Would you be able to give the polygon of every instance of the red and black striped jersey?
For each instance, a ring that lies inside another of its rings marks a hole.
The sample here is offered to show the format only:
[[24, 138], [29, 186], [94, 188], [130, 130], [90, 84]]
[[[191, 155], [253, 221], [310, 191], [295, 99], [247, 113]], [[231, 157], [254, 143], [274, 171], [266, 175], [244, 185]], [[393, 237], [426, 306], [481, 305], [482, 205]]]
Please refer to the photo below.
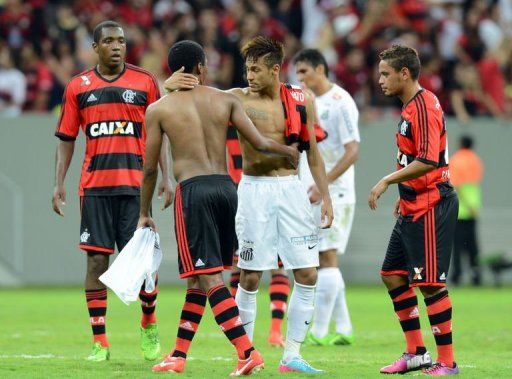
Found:
[[86, 137], [86, 150], [82, 168], [79, 190], [80, 196], [95, 195], [127, 195], [139, 194], [142, 178], [142, 170], [144, 158], [146, 133], [144, 120], [146, 108], [160, 97], [159, 87], [153, 75], [147, 71], [126, 63], [123, 72], [114, 80], [107, 80], [101, 76], [95, 67], [76, 76], [69, 82], [65, 90], [60, 117], [55, 134], [61, 140], [75, 140], [81, 127]]
[[402, 108], [401, 118], [396, 135], [398, 148], [397, 163], [397, 170], [402, 169], [415, 160], [435, 166], [436, 169], [418, 178], [399, 183], [400, 205], [401, 214], [405, 216], [411, 215], [416, 220], [436, 205], [442, 197], [452, 194], [453, 190], [449, 180], [448, 148], [446, 126], [443, 111], [437, 98], [432, 92], [422, 89]]
[[227, 149], [228, 161], [228, 172], [232, 179], [235, 184], [239, 183], [241, 179], [243, 169], [242, 160], [241, 148], [236, 129], [231, 123], [228, 128], [227, 135], [226, 145]]

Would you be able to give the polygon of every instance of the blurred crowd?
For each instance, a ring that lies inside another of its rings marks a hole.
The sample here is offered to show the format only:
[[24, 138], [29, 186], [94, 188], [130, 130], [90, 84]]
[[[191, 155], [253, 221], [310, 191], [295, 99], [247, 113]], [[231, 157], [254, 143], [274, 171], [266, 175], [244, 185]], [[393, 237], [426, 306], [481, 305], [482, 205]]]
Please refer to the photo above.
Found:
[[210, 85], [225, 88], [244, 86], [244, 63], [238, 49], [250, 38], [262, 34], [284, 42], [287, 57], [282, 73], [284, 81], [297, 82], [289, 61], [301, 47], [318, 47], [325, 55], [332, 70], [332, 77], [352, 94], [366, 119], [377, 117], [382, 108], [397, 106], [396, 101], [383, 96], [376, 82], [379, 52], [394, 43], [405, 43], [418, 49], [423, 63], [421, 85], [437, 94], [447, 114], [454, 114], [463, 123], [478, 115], [508, 118], [512, 111], [512, 0], [185, 0], [82, 0], [78, 1], [26, 0], [0, 0], [0, 114], [16, 116], [21, 111], [49, 112], [59, 107], [65, 85], [71, 77], [95, 64], [95, 55], [91, 47], [93, 26], [106, 19], [116, 20], [124, 26], [128, 41], [127, 61], [149, 70], [162, 82], [169, 74], [166, 65], [167, 50], [175, 42], [182, 39], [193, 39], [205, 47], [208, 59]]

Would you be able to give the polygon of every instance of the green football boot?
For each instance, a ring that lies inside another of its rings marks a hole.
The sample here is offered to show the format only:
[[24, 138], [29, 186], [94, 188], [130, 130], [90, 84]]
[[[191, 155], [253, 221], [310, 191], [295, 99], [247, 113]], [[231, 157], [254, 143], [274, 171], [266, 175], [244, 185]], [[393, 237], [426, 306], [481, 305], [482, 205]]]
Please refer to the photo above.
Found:
[[87, 361], [98, 362], [105, 361], [110, 359], [110, 352], [108, 347], [102, 347], [101, 342], [97, 342], [93, 344], [93, 349], [91, 353], [86, 359]]
[[331, 335], [333, 340], [333, 344], [336, 345], [350, 345], [354, 344], [355, 340], [355, 336], [353, 335], [347, 335], [339, 333], [332, 333]]
[[333, 346], [338, 338], [338, 336], [333, 334], [328, 334], [324, 337], [320, 338], [316, 337], [309, 331], [303, 344], [305, 346]]
[[141, 328], [141, 348], [144, 358], [149, 361], [152, 361], [160, 357], [160, 352], [161, 350], [159, 337], [158, 332], [158, 328], [156, 324], [148, 324], [146, 328]]

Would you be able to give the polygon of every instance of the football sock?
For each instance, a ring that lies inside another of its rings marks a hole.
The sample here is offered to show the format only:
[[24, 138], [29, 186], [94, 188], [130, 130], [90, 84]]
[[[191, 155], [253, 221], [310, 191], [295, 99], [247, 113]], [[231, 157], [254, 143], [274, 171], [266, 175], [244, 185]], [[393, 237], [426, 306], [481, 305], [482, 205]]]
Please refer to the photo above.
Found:
[[230, 341], [235, 347], [237, 351], [239, 359], [247, 359], [254, 348], [246, 333], [244, 328], [241, 322], [238, 308], [234, 300], [229, 291], [223, 283], [210, 289], [207, 294], [209, 302], [217, 323]]
[[230, 284], [230, 291], [232, 296], [235, 297], [238, 289], [240, 278], [240, 272], [235, 272], [231, 271]]
[[257, 309], [257, 296], [258, 290], [254, 291], [248, 291], [244, 289], [240, 284], [238, 288], [235, 299], [239, 310], [241, 320], [242, 320], [244, 328], [249, 339], [253, 342], [254, 327]]
[[318, 276], [315, 301], [314, 317], [311, 332], [316, 338], [323, 338], [328, 334], [329, 326], [335, 305], [336, 297], [339, 292], [341, 278], [339, 269], [334, 267], [327, 267], [318, 270]]
[[145, 291], [145, 281], [139, 293], [139, 298], [141, 302], [142, 315], [141, 320], [141, 327], [146, 328], [148, 324], [156, 324], [156, 315], [155, 311], [157, 294], [158, 294], [158, 277], [155, 281], [155, 288], [153, 292], [149, 293]]
[[287, 276], [282, 274], [276, 274], [272, 275], [270, 284], [269, 289], [270, 300], [271, 318], [271, 331], [281, 332], [281, 328], [284, 317], [286, 310], [288, 297], [290, 292], [290, 285], [289, 280]]
[[300, 355], [300, 346], [303, 342], [305, 338], [314, 313], [315, 287], [317, 287], [300, 284], [295, 281], [288, 309], [288, 321], [283, 361], [287, 363], [290, 359]]
[[434, 337], [437, 345], [438, 357], [437, 361], [451, 367], [454, 365], [454, 358], [452, 340], [452, 306], [447, 289], [431, 297], [425, 298], [425, 303], [427, 307], [427, 312]]
[[347, 305], [346, 301], [345, 290], [345, 283], [341, 272], [338, 268], [340, 286], [337, 294], [333, 312], [333, 319], [335, 326], [336, 332], [346, 335], [352, 335], [353, 330]]
[[105, 323], [107, 307], [107, 288], [102, 289], [97, 289], [85, 290], [87, 305], [90, 317], [90, 323], [92, 328], [94, 344], [99, 341], [104, 348], [109, 346], [107, 339], [105, 327]]
[[412, 354], [424, 354], [426, 351], [420, 327], [420, 323], [417, 297], [413, 288], [409, 287], [409, 285], [404, 285], [389, 291], [389, 294], [393, 302], [394, 309], [399, 319], [402, 329], [404, 333], [407, 345], [406, 352]]
[[179, 325], [177, 336], [174, 349], [171, 354], [173, 356], [186, 358], [192, 341], [198, 328], [203, 315], [207, 299], [206, 295], [202, 290], [196, 289], [187, 289], [185, 300], [182, 310]]

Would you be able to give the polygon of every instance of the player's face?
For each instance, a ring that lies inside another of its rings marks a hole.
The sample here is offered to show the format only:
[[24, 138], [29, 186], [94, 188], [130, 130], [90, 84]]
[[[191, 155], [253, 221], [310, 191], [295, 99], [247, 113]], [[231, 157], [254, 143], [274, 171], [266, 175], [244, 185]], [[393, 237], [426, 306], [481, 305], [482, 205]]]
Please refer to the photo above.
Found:
[[110, 68], [115, 68], [124, 63], [126, 52], [126, 43], [123, 29], [115, 27], [108, 28], [102, 28], [102, 33], [98, 43], [93, 43], [94, 50], [98, 54], [99, 62], [104, 65]]
[[317, 71], [320, 66], [316, 69], [310, 64], [306, 62], [297, 62], [296, 67], [295, 65], [296, 73], [297, 77], [303, 87], [304, 86], [310, 89], [316, 87], [318, 81], [319, 75]]
[[403, 76], [400, 72], [398, 72], [384, 60], [381, 60], [379, 64], [379, 84], [383, 92], [387, 96], [398, 96], [402, 91], [404, 83]]
[[260, 57], [255, 61], [250, 59], [246, 60], [246, 69], [247, 79], [251, 92], [259, 92], [267, 88], [273, 84], [279, 77], [279, 65], [275, 65], [269, 68], [265, 62], [264, 57]]

